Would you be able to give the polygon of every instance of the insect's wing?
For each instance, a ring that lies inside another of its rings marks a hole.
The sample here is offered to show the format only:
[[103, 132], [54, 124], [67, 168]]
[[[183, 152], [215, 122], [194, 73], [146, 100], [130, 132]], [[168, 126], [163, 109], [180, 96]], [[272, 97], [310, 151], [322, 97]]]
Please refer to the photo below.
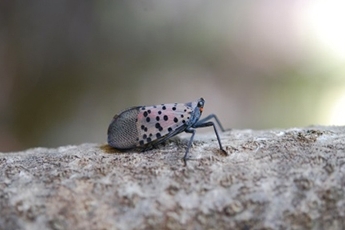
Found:
[[120, 113], [119, 115], [115, 115], [113, 119], [108, 128], [108, 144], [113, 147], [119, 149], [129, 149], [133, 148], [137, 146], [138, 133], [137, 126], [136, 122], [140, 107], [132, 107]]
[[189, 103], [185, 104], [176, 103], [174, 104], [164, 104], [153, 106], [144, 106], [139, 109], [137, 125], [138, 134], [138, 146], [143, 146], [149, 143], [151, 143], [163, 138], [170, 133], [175, 135], [183, 131], [190, 118], [192, 111], [193, 111], [191, 106]]

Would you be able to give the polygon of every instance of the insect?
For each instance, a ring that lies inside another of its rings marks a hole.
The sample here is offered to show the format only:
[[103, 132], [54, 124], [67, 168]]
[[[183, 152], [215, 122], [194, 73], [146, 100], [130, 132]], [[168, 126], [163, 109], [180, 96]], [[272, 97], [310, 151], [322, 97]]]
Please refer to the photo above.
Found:
[[170, 138], [182, 132], [190, 133], [192, 134], [183, 158], [185, 165], [187, 159], [188, 153], [193, 141], [196, 130], [198, 128], [213, 126], [218, 142], [220, 150], [227, 155], [226, 151], [223, 148], [220, 140], [219, 135], [214, 123], [208, 120], [214, 118], [223, 132], [224, 130], [216, 115], [212, 114], [200, 120], [199, 119], [201, 116], [205, 102], [205, 101], [202, 97], [198, 100], [193, 102], [183, 103], [164, 104], [149, 106], [138, 106], [127, 109], [114, 117], [108, 128], [108, 143], [111, 147], [122, 150], [127, 150], [137, 148], [143, 149], [143, 151], [151, 149], [164, 142]]

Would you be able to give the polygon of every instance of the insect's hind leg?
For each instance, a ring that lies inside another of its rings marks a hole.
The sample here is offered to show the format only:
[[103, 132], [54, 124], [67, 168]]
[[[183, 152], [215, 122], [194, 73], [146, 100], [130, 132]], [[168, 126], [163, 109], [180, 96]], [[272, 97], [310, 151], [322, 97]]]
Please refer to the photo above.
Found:
[[[200, 122], [196, 123], [193, 127], [194, 128], [199, 128], [213, 126], [215, 134], [216, 134], [217, 140], [221, 151], [226, 155], [228, 155], [226, 151], [223, 149], [220, 139], [219, 135], [214, 123], [212, 122], [207, 122], [201, 123]], [[213, 117], [212, 116], [209, 116], [205, 118], [211, 117], [211, 118], [208, 119], [210, 119]], [[206, 119], [202, 119], [201, 121], [205, 120]], [[215, 118], [217, 118], [215, 117], [217, 116], [213, 115]]]
[[220, 128], [222, 132], [230, 130], [231, 129], [227, 129], [225, 130], [222, 125], [218, 118], [215, 114], [211, 114], [202, 119], [197, 122], [196, 125], [197, 126], [201, 124], [203, 124], [212, 119], [213, 118], [214, 118], [217, 124]]

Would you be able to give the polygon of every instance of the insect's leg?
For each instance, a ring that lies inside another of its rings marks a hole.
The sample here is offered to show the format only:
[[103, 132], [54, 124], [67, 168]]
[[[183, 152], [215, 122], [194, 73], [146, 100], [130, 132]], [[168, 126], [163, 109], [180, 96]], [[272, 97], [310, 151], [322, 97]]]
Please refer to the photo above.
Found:
[[216, 134], [220, 149], [224, 154], [225, 152], [225, 155], [228, 155], [226, 151], [223, 149], [220, 139], [219, 135], [214, 123], [213, 122], [209, 122], [201, 123], [200, 122], [196, 123], [193, 127], [194, 128], [199, 128], [213, 126], [215, 133]]
[[186, 129], [185, 132], [188, 133], [192, 133], [192, 135], [189, 141], [185, 154], [183, 158], [185, 165], [186, 167], [186, 162], [188, 153], [193, 141], [195, 133], [195, 129], [189, 128], [190, 129]]
[[183, 126], [182, 126], [177, 129], [169, 133], [165, 136], [157, 140], [153, 143], [154, 148], [155, 147], [169, 139], [178, 134], [182, 132], [184, 132], [182, 131], [186, 128]]
[[141, 148], [141, 152], [143, 152], [148, 151], [153, 149], [155, 147], [152, 145], [147, 145]]
[[[214, 118], [218, 125], [222, 131], [222, 132], [226, 131], [223, 127], [219, 120], [215, 114], [211, 114], [206, 117], [198, 121], [196, 125], [205, 123], [207, 121], [213, 118]], [[228, 128], [227, 130], [229, 130]]]

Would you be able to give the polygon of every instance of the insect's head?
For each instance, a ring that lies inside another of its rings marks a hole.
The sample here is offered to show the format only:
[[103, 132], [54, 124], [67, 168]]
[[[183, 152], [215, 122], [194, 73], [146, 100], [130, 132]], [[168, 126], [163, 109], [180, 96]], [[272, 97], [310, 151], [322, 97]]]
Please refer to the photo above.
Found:
[[199, 109], [201, 113], [203, 110], [204, 105], [205, 101], [203, 98], [200, 98], [198, 102], [197, 106]]
[[197, 122], [201, 116], [203, 109], [205, 101], [203, 98], [201, 98], [197, 101], [192, 102], [187, 106], [192, 107], [190, 108], [194, 110], [191, 112], [190, 113], [191, 115], [188, 123], [189, 127], [197, 123]]

